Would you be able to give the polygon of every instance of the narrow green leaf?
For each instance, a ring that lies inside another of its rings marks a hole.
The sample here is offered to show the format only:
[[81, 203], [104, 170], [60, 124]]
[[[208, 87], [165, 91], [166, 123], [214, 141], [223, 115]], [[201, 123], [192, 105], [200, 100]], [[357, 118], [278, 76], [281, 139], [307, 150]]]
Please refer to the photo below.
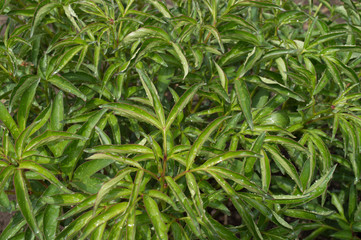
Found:
[[171, 12], [168, 9], [166, 5], [162, 2], [157, 1], [153, 0], [150, 0], [150, 1], [154, 7], [158, 9], [158, 11], [162, 13], [164, 17], [169, 18], [173, 17], [172, 16]]
[[[64, 155], [68, 156], [62, 161], [60, 165], [60, 169], [67, 175], [68, 175], [70, 178], [72, 174], [81, 155], [82, 154], [87, 142], [86, 140], [74, 140], [69, 144], [65, 150]], [[98, 123], [104, 114], [105, 114], [106, 110], [105, 109], [100, 111], [99, 111], [90, 117], [88, 121], [78, 130], [76, 134], [85, 138], [86, 139], [88, 139], [91, 135], [94, 130], [95, 127]]]
[[63, 124], [64, 116], [64, 100], [63, 102], [64, 95], [62, 91], [59, 91], [55, 97], [54, 99], [54, 103], [52, 108], [50, 120], [50, 126], [51, 130], [57, 131], [61, 131], [63, 130], [64, 122]]
[[322, 43], [330, 41], [337, 38], [341, 37], [345, 35], [345, 33], [343, 30], [342, 32], [338, 32], [330, 33], [323, 35], [312, 41], [307, 48], [308, 49], [309, 49], [318, 45]]
[[277, 136], [273, 136], [269, 135], [268, 137], [267, 135], [264, 141], [264, 142], [268, 143], [269, 142], [279, 144], [288, 147], [292, 149], [295, 149], [303, 152], [307, 154], [309, 154], [308, 150], [299, 143], [291, 139], [284, 137]]
[[142, 169], [142, 166], [137, 162], [136, 162], [132, 159], [127, 158], [118, 156], [115, 156], [111, 154], [101, 153], [96, 153], [98, 154], [93, 154], [93, 155], [87, 158], [87, 159], [91, 160], [96, 159], [113, 160], [113, 161], [125, 164], [131, 166], [141, 169]]
[[28, 136], [30, 136], [36, 132], [44, 126], [47, 122], [51, 115], [52, 109], [52, 105], [49, 105], [40, 112], [40, 114], [32, 121], [37, 123], [32, 129]]
[[223, 178], [229, 179], [252, 192], [254, 192], [263, 195], [265, 194], [262, 189], [261, 189], [254, 183], [250, 181], [244, 176], [235, 172], [224, 168], [218, 167], [211, 167], [205, 171], [209, 172], [216, 173], [221, 175]]
[[84, 101], [88, 100], [87, 99], [86, 95], [85, 95], [77, 88], [70, 82], [64, 78], [61, 77], [57, 75], [52, 75], [51, 77], [47, 79], [47, 81], [67, 93], [72, 94], [80, 98]]
[[263, 52], [260, 48], [254, 47], [253, 51], [250, 52], [247, 57], [246, 60], [237, 71], [236, 75], [237, 77], [237, 79], [241, 79], [249, 70], [255, 67], [256, 62], [260, 59], [263, 54]]
[[326, 63], [328, 71], [330, 72], [334, 80], [338, 86], [339, 86], [341, 90], [344, 90], [345, 88], [344, 83], [341, 78], [340, 72], [336, 65], [331, 62], [327, 57], [322, 57], [323, 61]]
[[179, 186], [171, 177], [167, 176], [165, 178], [170, 188], [182, 207], [187, 213], [191, 220], [193, 227], [199, 230], [199, 225], [197, 221], [196, 222], [197, 217], [196, 214], [191, 206], [190, 201], [185, 195]]
[[304, 194], [309, 194], [311, 199], [313, 199], [320, 196], [327, 188], [327, 186], [332, 177], [334, 172], [336, 168], [336, 165], [330, 169], [319, 179], [312, 185], [307, 189], [305, 190]]
[[309, 211], [301, 209], [286, 209], [283, 213], [287, 216], [294, 218], [301, 219], [305, 219], [309, 220], [318, 221], [322, 220], [326, 217], [331, 215], [335, 213], [334, 211], [329, 211], [322, 213], [320, 213], [316, 211]]
[[222, 40], [220, 34], [216, 28], [214, 26], [210, 25], [204, 25], [204, 28], [208, 30], [214, 37], [215, 38], [216, 38], [220, 47], [222, 53], [224, 53], [224, 48]]
[[271, 168], [269, 159], [265, 151], [261, 149], [261, 153], [262, 157], [260, 159], [261, 177], [262, 181], [262, 189], [267, 192], [268, 192], [270, 186], [271, 180]]
[[[80, 230], [90, 222], [93, 216], [93, 212], [92, 211], [88, 211], [77, 218], [73, 221], [58, 235], [57, 234], [56, 240], [64, 240], [73, 238]], [[96, 214], [97, 215], [104, 209], [99, 209]]]
[[79, 239], [79, 240], [83, 240], [87, 238], [87, 236], [91, 234], [96, 228], [112, 219], [113, 218], [117, 216], [118, 216], [125, 211], [129, 203], [125, 202], [121, 202], [110, 207], [103, 213], [93, 218], [89, 221], [84, 229], [83, 233]]
[[20, 132], [26, 128], [26, 125], [29, 114], [33, 101], [37, 88], [38, 85], [40, 81], [39, 79], [34, 83], [26, 90], [25, 91], [20, 101], [17, 117], [19, 129]]
[[19, 165], [18, 169], [27, 169], [35, 172], [39, 174], [54, 184], [61, 190], [67, 193], [72, 193], [72, 191], [68, 190], [51, 172], [47, 169], [34, 162], [28, 161], [22, 161]]
[[0, 119], [6, 127], [10, 132], [14, 138], [17, 138], [20, 134], [20, 133], [19, 129], [17, 125], [2, 102], [1, 100], [0, 102]]
[[258, 86], [263, 87], [270, 90], [274, 92], [276, 92], [284, 96], [293, 98], [294, 99], [301, 102], [304, 102], [304, 100], [300, 95], [289, 88], [281, 84], [276, 81], [268, 79], [268, 78], [252, 76], [253, 77], [247, 78], [246, 79], [246, 80], [254, 83], [260, 85]]
[[[41, 199], [42, 202], [53, 205], [67, 206], [76, 205], [82, 202], [86, 199], [86, 195], [79, 193], [73, 193], [71, 194], [59, 194], [50, 196], [46, 196]], [[58, 215], [57, 218], [59, 217]]]
[[269, 145], [264, 145], [264, 148], [273, 156], [273, 160], [277, 162], [279, 165], [283, 167], [286, 172], [295, 182], [300, 189], [303, 190], [302, 184], [300, 180], [299, 176], [295, 167], [289, 160], [282, 156], [281, 155], [278, 150], [274, 147]]
[[145, 122], [154, 126], [161, 130], [163, 129], [162, 124], [158, 121], [156, 117], [142, 109], [133, 105], [132, 105], [125, 103], [112, 103], [110, 104], [102, 105], [101, 108], [110, 109], [115, 111], [115, 113], [125, 117], [129, 117], [134, 118], [137, 120]]
[[172, 109], [170, 112], [166, 121], [165, 131], [169, 130], [170, 127], [176, 118], [177, 118], [178, 114], [182, 113], [182, 112], [185, 107], [193, 97], [197, 91], [202, 85], [203, 84], [198, 84], [200, 85], [194, 85], [191, 87], [183, 94], [172, 108]]
[[153, 153], [152, 149], [148, 148], [148, 147], [137, 144], [124, 144], [120, 145], [101, 145], [93, 147], [89, 149], [84, 150], [89, 153], [109, 153], [128, 154], [146, 154]]
[[146, 38], [153, 37], [157, 37], [161, 39], [166, 41], [166, 42], [170, 41], [170, 37], [163, 29], [156, 27], [142, 27], [144, 28], [140, 28], [124, 37], [123, 42], [124, 45], [127, 45], [135, 41], [140, 40]]
[[159, 121], [164, 128], [165, 125], [165, 121], [164, 110], [162, 105], [157, 91], [153, 83], [149, 78], [144, 70], [143, 65], [139, 63], [138, 64], [136, 69], [140, 77], [143, 86], [146, 91], [148, 97], [151, 102], [154, 109], [157, 115]]
[[199, 135], [197, 139], [192, 146], [187, 157], [187, 170], [190, 169], [193, 163], [201, 148], [205, 142], [221, 123], [229, 117], [219, 117], [208, 125], [203, 132]]
[[254, 152], [245, 150], [243, 150], [241, 151], [227, 152], [218, 156], [215, 157], [208, 160], [203, 164], [194, 170], [200, 169], [204, 170], [205, 169], [215, 165], [219, 163], [230, 159], [246, 157], [254, 157], [259, 158], [262, 156]]
[[24, 150], [27, 151], [38, 148], [39, 147], [50, 143], [55, 141], [72, 139], [75, 140], [77, 139], [82, 140], [86, 140], [86, 138], [85, 137], [70, 133], [65, 132], [61, 132], [48, 130], [49, 131], [46, 131], [42, 134], [32, 139], [25, 148]]
[[178, 211], [179, 209], [175, 203], [169, 196], [162, 192], [157, 190], [152, 189], [148, 191], [147, 192], [147, 193], [150, 197], [155, 198], [156, 198], [165, 202], [172, 206], [174, 209]]
[[312, 20], [312, 24], [309, 25], [305, 36], [304, 47], [305, 48], [307, 48], [309, 45], [312, 35], [313, 32], [316, 24], [318, 20], [318, 16], [317, 16]]
[[214, 61], [213, 61], [216, 67], [220, 80], [222, 86], [227, 93], [228, 91], [228, 80], [227, 76], [221, 67]]
[[322, 157], [322, 161], [323, 171], [325, 171], [329, 169], [331, 165], [332, 160], [331, 158], [331, 154], [328, 149], [326, 144], [324, 142], [318, 135], [311, 132], [311, 134], [309, 136], [311, 140], [315, 145], [319, 151]]
[[188, 75], [189, 69], [187, 60], [180, 47], [178, 44], [171, 42], [171, 44], [173, 47], [178, 56], [178, 57], [180, 60], [183, 67], [184, 74], [183, 79]]
[[144, 203], [149, 217], [150, 218], [153, 225], [157, 234], [158, 238], [162, 240], [168, 239], [168, 233], [167, 235], [168, 230], [165, 224], [162, 219], [161, 214], [158, 207], [157, 203], [149, 196], [148, 195], [144, 195], [143, 198]]
[[10, 165], [6, 167], [1, 170], [0, 175], [1, 182], [0, 183], [0, 192], [2, 192], [3, 191], [6, 184], [9, 179], [13, 174], [15, 169], [16, 168], [11, 165]]
[[54, 9], [61, 6], [61, 4], [59, 3], [49, 3], [45, 5], [44, 5], [37, 9], [34, 17], [33, 20], [31, 28], [30, 36], [34, 36], [33, 35], [35, 31], [35, 30], [41, 21], [45, 16], [47, 14]]
[[61, 208], [57, 205], [50, 205], [46, 206], [43, 218], [43, 230], [45, 238], [45, 240], [54, 240], [56, 236], [58, 229], [58, 223], [57, 219], [60, 213]]
[[43, 234], [40, 230], [36, 222], [31, 202], [29, 197], [28, 190], [25, 183], [22, 170], [19, 169], [15, 171], [14, 178], [15, 193], [16, 193], [17, 202], [19, 206], [20, 210], [32, 231], [38, 239], [42, 240], [44, 239]]
[[[251, 178], [251, 175], [252, 177], [254, 171], [253, 170], [254, 165], [257, 159], [258, 158], [252, 157], [245, 159], [244, 168], [244, 173], [246, 177]], [[258, 136], [256, 140], [252, 145], [251, 150], [255, 152], [255, 153], [259, 153], [260, 152], [263, 145], [264, 140], [266, 135], [266, 132], [263, 132]]]
[[215, 172], [211, 172], [211, 174], [218, 183], [225, 191], [226, 193], [230, 198], [234, 206], [242, 217], [242, 221], [244, 222], [248, 229], [255, 239], [263, 239], [263, 238], [256, 224], [253, 219], [249, 209], [247, 208], [245, 203], [240, 200], [235, 191], [225, 180], [216, 173]]
[[95, 213], [99, 205], [105, 196], [106, 195], [108, 194], [111, 189], [117, 185], [119, 181], [123, 179], [126, 175], [135, 170], [133, 169], [126, 169], [119, 171], [118, 175], [115, 177], [104, 183], [98, 193], [94, 204], [94, 208], [93, 212]]
[[82, 45], [80, 46], [76, 46], [72, 48], [65, 52], [58, 62], [57, 67], [54, 73], [55, 74], [59, 73], [73, 58], [76, 54], [84, 48], [84, 46]]

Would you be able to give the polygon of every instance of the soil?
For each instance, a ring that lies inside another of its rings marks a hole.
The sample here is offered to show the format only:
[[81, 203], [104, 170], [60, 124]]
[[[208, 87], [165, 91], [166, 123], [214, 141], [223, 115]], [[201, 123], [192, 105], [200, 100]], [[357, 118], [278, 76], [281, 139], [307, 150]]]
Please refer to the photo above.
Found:
[[3, 230], [8, 224], [11, 218], [11, 214], [7, 213], [4, 213], [0, 212], [0, 234]]

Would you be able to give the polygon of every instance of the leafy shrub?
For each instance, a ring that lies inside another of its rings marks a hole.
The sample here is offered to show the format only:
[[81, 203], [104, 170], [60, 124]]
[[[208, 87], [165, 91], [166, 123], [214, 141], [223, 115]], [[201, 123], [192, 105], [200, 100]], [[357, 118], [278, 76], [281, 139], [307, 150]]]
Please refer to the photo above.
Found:
[[[19, 1], [1, 1], [0, 11], [9, 18], [3, 28], [0, 51], [0, 118], [1, 122], [0, 175], [0, 211], [15, 211], [16, 215], [1, 235], [0, 239], [287, 239], [314, 239], [325, 236], [341, 239], [354, 239], [361, 230], [361, 206], [359, 202], [361, 158], [360, 80], [361, 54], [361, 4], [350, 0], [344, 0], [340, 6], [324, 0], [318, 5], [302, 5], [292, 1], [250, 1], [194, 0], [169, 2], [121, 0], [55, 1]], [[9, 200], [10, 195], [16, 195], [16, 201]]]

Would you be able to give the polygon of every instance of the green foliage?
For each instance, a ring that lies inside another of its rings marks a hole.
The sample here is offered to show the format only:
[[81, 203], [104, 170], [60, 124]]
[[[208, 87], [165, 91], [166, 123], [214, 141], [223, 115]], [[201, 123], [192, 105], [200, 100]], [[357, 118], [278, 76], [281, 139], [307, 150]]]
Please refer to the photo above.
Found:
[[147, 1], [121, 0], [53, 1], [1, 0], [0, 13], [9, 17], [1, 28], [5, 34], [0, 37], [0, 210], [17, 212], [8, 226], [1, 234], [0, 240], [17, 239], [216, 239], [314, 239], [331, 236], [336, 239], [356, 239], [361, 229], [361, 206], [359, 194], [361, 190], [361, 107], [360, 103], [361, 51], [361, 4], [356, 1], [345, 0], [338, 6], [324, 0], [317, 6], [311, 1], [305, 5], [285, 0], [262, 1], [208, 0]]

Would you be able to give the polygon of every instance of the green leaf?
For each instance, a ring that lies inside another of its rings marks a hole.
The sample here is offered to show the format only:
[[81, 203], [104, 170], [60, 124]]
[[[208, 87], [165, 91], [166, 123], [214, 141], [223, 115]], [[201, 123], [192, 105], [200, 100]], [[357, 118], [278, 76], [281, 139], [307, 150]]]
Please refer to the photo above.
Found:
[[332, 162], [331, 158], [331, 154], [329, 150], [323, 140], [316, 134], [312, 132], [311, 132], [310, 136], [309, 136], [311, 140], [315, 145], [320, 152], [320, 153], [322, 157], [322, 161], [323, 171], [324, 171], [328, 170], [331, 166], [331, 162]]
[[[254, 165], [257, 159], [258, 158], [252, 157], [246, 159], [244, 165], [244, 172], [246, 177], [251, 178], [251, 175], [252, 177], [254, 171], [253, 170]], [[266, 135], [266, 132], [263, 132], [258, 136], [256, 140], [252, 145], [251, 150], [254, 151], [256, 152], [254, 153], [258, 153], [260, 152], [263, 145], [264, 139]]]
[[[181, 205], [182, 207], [187, 213], [191, 220], [190, 222], [194, 228], [198, 230], [199, 231], [199, 225], [197, 221], [195, 220], [197, 219], [196, 214], [191, 206], [190, 201], [185, 195], [178, 184], [170, 177], [166, 175], [165, 179], [167, 182], [171, 190]], [[200, 234], [198, 231], [198, 234], [195, 235], [199, 236]]]
[[148, 148], [148, 147], [137, 144], [124, 144], [120, 145], [101, 145], [93, 147], [89, 149], [84, 150], [89, 153], [108, 153], [127, 154], [146, 154], [153, 153], [152, 149]]
[[85, 137], [70, 133], [64, 132], [60, 132], [48, 130], [49, 131], [46, 131], [42, 134], [37, 137], [33, 138], [27, 145], [24, 150], [27, 151], [38, 148], [39, 147], [50, 143], [55, 141], [72, 139], [73, 140], [79, 139], [80, 140], [86, 140], [86, 138]]
[[340, 88], [342, 90], [344, 90], [345, 89], [344, 84], [341, 78], [340, 72], [336, 66], [326, 57], [322, 57], [327, 66], [328, 71], [330, 72], [333, 78], [336, 83]]
[[197, 139], [192, 146], [187, 157], [187, 170], [190, 169], [193, 163], [201, 148], [205, 142], [221, 123], [229, 117], [219, 117], [207, 126], [203, 132], [199, 135]]
[[325, 191], [326, 191], [327, 187], [328, 184], [331, 179], [334, 172], [336, 168], [336, 165], [330, 169], [320, 178], [312, 185], [307, 189], [305, 190], [304, 194], [310, 194], [311, 198], [313, 199], [319, 196]]
[[322, 43], [330, 41], [337, 38], [341, 37], [345, 35], [345, 32], [343, 31], [341, 32], [336, 32], [323, 35], [312, 41], [307, 48], [308, 49], [309, 49]]
[[21, 134], [17, 125], [2, 102], [1, 100], [0, 102], [0, 119], [6, 127], [10, 132], [14, 138], [16, 138]]
[[36, 237], [42, 240], [44, 239], [43, 234], [37, 224], [35, 218], [34, 213], [31, 202], [29, 197], [28, 190], [25, 183], [22, 170], [19, 169], [15, 171], [14, 178], [14, 182], [15, 190], [17, 201], [18, 204], [21, 212], [33, 233], [34, 233]]
[[286, 209], [283, 213], [287, 216], [299, 219], [305, 219], [309, 220], [318, 221], [322, 220], [326, 217], [331, 215], [335, 213], [334, 211], [320, 212], [322, 213], [315, 211], [309, 211], [301, 209]]
[[54, 9], [61, 6], [61, 4], [57, 3], [49, 3], [45, 5], [40, 5], [41, 7], [37, 9], [34, 17], [33, 20], [31, 28], [30, 36], [34, 36], [33, 35], [35, 31], [35, 30], [41, 21], [45, 16], [47, 14]]
[[263, 239], [263, 238], [256, 224], [253, 219], [249, 209], [247, 208], [245, 203], [240, 200], [235, 191], [227, 182], [216, 173], [215, 172], [211, 172], [211, 174], [218, 183], [225, 191], [226, 193], [230, 198], [233, 204], [242, 218], [243, 224], [244, 222], [247, 227], [247, 228], [251, 234], [252, 234], [255, 239]]
[[2, 192], [3, 191], [6, 184], [9, 179], [13, 174], [15, 169], [16, 168], [11, 165], [8, 166], [2, 169], [2, 171], [0, 173], [0, 180], [1, 178], [0, 187], [0, 192]]
[[252, 103], [251, 102], [250, 94], [249, 94], [247, 86], [244, 80], [242, 79], [235, 79], [235, 87], [237, 94], [238, 101], [242, 110], [243, 113], [251, 130], [253, 129], [253, 124], [251, 108]]
[[189, 69], [188, 63], [187, 60], [180, 47], [178, 44], [171, 42], [171, 44], [173, 47], [175, 51], [176, 52], [179, 59], [180, 60], [183, 67], [184, 74], [183, 79], [188, 75]]
[[227, 152], [218, 156], [215, 157], [208, 160], [200, 166], [193, 170], [204, 170], [210, 167], [227, 160], [236, 158], [249, 157], [254, 157], [259, 158], [262, 156], [258, 154], [251, 151], [243, 150], [241, 151]]
[[130, 104], [124, 103], [112, 103], [110, 104], [102, 105], [101, 108], [110, 109], [115, 111], [115, 113], [125, 117], [129, 117], [134, 118], [137, 120], [145, 122], [154, 126], [158, 128], [159, 129], [163, 129], [162, 125], [155, 116], [140, 108]]
[[165, 131], [169, 130], [170, 127], [178, 115], [182, 112], [185, 107], [193, 97], [197, 91], [202, 85], [200, 84], [198, 85], [194, 85], [191, 87], [183, 94], [172, 108], [172, 109], [170, 112], [166, 121]]
[[[63, 154], [68, 156], [62, 161], [60, 165], [60, 169], [67, 175], [71, 177], [73, 172], [80, 157], [83, 151], [86, 146], [87, 141], [85, 140], [75, 140], [70, 143], [67, 147], [64, 152], [65, 153]], [[88, 121], [78, 130], [76, 134], [85, 138], [86, 139], [88, 139], [91, 135], [96, 125], [100, 120], [105, 113], [106, 109], [99, 111], [90, 117]]]
[[104, 89], [108, 82], [113, 76], [116, 71], [122, 64], [123, 63], [115, 63], [111, 65], [110, 65], [106, 71], [105, 71], [102, 82], [102, 92], [103, 90]]
[[244, 176], [233, 171], [225, 169], [226, 168], [216, 167], [211, 167], [205, 171], [207, 171], [207, 172], [220, 174], [223, 178], [229, 179], [252, 192], [253, 192], [264, 195], [265, 194], [262, 189], [261, 189], [254, 183], [253, 183], [250, 181]]
[[67, 193], [71, 193], [73, 191], [68, 190], [51, 172], [47, 169], [34, 162], [28, 161], [22, 161], [19, 166], [18, 168], [21, 169], [27, 169], [35, 172], [39, 174], [54, 184], [61, 190]]
[[318, 16], [317, 16], [312, 20], [312, 24], [310, 24], [307, 30], [304, 43], [304, 48], [307, 48], [309, 45], [312, 35], [313, 32], [316, 24], [318, 20]]
[[87, 224], [83, 231], [83, 233], [80, 237], [79, 240], [83, 240], [96, 229], [96, 228], [112, 219], [113, 218], [119, 215], [125, 211], [129, 203], [125, 202], [121, 202], [110, 207], [103, 213], [91, 219]]
[[291, 139], [283, 137], [278, 136], [274, 136], [268, 135], [270, 136], [266, 136], [264, 142], [269, 143], [267, 142], [275, 143], [288, 147], [291, 149], [295, 149], [298, 150], [307, 154], [309, 154], [308, 150], [305, 148], [299, 143]]
[[275, 81], [271, 80], [267, 78], [261, 77], [257, 77], [253, 76], [249, 78], [246, 78], [246, 80], [254, 83], [259, 85], [260, 86], [270, 90], [278, 93], [284, 96], [293, 98], [294, 99], [301, 102], [304, 102], [304, 99], [297, 93], [285, 86]]
[[213, 61], [216, 67], [220, 80], [222, 86], [227, 93], [228, 91], [228, 80], [227, 76], [221, 67], [214, 61]]
[[72, 94], [80, 98], [84, 101], [88, 100], [87, 99], [86, 95], [85, 95], [77, 88], [70, 82], [64, 78], [60, 77], [56, 75], [52, 75], [51, 77], [47, 79], [47, 81], [65, 92]]
[[222, 53], [224, 53], [224, 48], [220, 34], [216, 28], [214, 26], [210, 25], [204, 25], [203, 27], [209, 31], [214, 37], [215, 38], [216, 38], [220, 47]]
[[260, 161], [261, 174], [262, 184], [262, 189], [267, 192], [270, 186], [271, 180], [271, 168], [269, 159], [265, 151], [263, 150], [261, 150], [261, 154], [262, 156], [259, 161]]
[[173, 200], [168, 196], [164, 193], [160, 191], [152, 189], [148, 191], [147, 192], [147, 193], [150, 197], [155, 198], [156, 198], [165, 202], [172, 206], [175, 210], [179, 211], [179, 209]]
[[42, 110], [34, 120], [33, 122], [36, 122], [35, 126], [32, 129], [28, 136], [30, 136], [36, 132], [44, 126], [47, 122], [51, 115], [52, 110], [52, 106], [50, 105], [48, 106]]
[[57, 205], [49, 205], [47, 206], [46, 206], [43, 219], [43, 230], [45, 238], [45, 240], [54, 240], [56, 236], [56, 234], [58, 230], [58, 223], [57, 219], [60, 213], [61, 208]]
[[17, 118], [19, 129], [21, 131], [25, 129], [26, 127], [26, 125], [29, 114], [33, 101], [39, 82], [40, 82], [39, 79], [34, 83], [27, 89], [25, 91], [21, 98], [18, 111]]
[[168, 233], [167, 235], [168, 230], [166, 225], [165, 224], [162, 219], [162, 217], [157, 204], [150, 196], [144, 194], [143, 198], [144, 204], [149, 217], [150, 218], [159, 239], [164, 240], [164, 239], [168, 239]]
[[289, 160], [283, 157], [275, 147], [268, 145], [264, 145], [264, 148], [273, 156], [273, 160], [277, 162], [280, 166], [282, 166], [288, 175], [294, 180], [297, 185], [301, 190], [302, 191], [303, 189], [299, 176], [295, 167]]
[[170, 37], [163, 29], [156, 27], [142, 27], [144, 28], [140, 28], [124, 37], [123, 42], [124, 45], [127, 45], [137, 40], [152, 37], [157, 37], [165, 41], [170, 41]]
[[76, 46], [72, 48], [65, 52], [63, 56], [60, 59], [57, 65], [57, 67], [54, 73], [52, 74], [56, 74], [60, 72], [73, 58], [76, 54], [84, 48], [84, 46], [80, 45], [82, 46]]
[[143, 65], [139, 63], [138, 63], [137, 67], [137, 71], [139, 75], [142, 82], [142, 84], [145, 90], [150, 101], [151, 102], [156, 114], [157, 114], [158, 120], [162, 126], [163, 128], [165, 125], [165, 119], [163, 107], [160, 101], [160, 99], [157, 91], [153, 83], [149, 78], [144, 70]]
[[55, 97], [53, 106], [52, 107], [51, 115], [50, 120], [50, 126], [51, 130], [57, 131], [61, 131], [63, 130], [64, 122], [63, 124], [64, 116], [64, 100], [63, 102], [64, 95], [62, 91], [59, 91]]
[[45, 203], [53, 205], [67, 206], [79, 204], [80, 203], [86, 199], [86, 197], [84, 194], [78, 193], [74, 193], [70, 194], [58, 194], [56, 195], [43, 197], [41, 200]]
[[[90, 222], [93, 216], [93, 212], [92, 211], [88, 211], [77, 218], [73, 221], [58, 235], [57, 234], [56, 240], [63, 240], [68, 239], [73, 237], [85, 226]], [[97, 215], [104, 209], [99, 209], [96, 214]]]
[[120, 171], [119, 171], [118, 175], [110, 180], [104, 183], [98, 192], [94, 205], [94, 209], [93, 212], [95, 213], [99, 205], [103, 199], [109, 192], [113, 187], [117, 185], [119, 181], [123, 179], [126, 175], [135, 170], [133, 169], [125, 169]]
[[153, 0], [149, 0], [152, 4], [154, 7], [158, 9], [158, 11], [162, 13], [164, 17], [169, 18], [173, 17], [172, 16], [171, 12], [170, 12], [165, 4], [161, 2]]
[[263, 53], [263, 52], [260, 48], [254, 47], [253, 51], [250, 52], [247, 57], [246, 60], [237, 71], [236, 75], [237, 77], [237, 79], [241, 79], [250, 69], [254, 68], [256, 63], [261, 57]]

